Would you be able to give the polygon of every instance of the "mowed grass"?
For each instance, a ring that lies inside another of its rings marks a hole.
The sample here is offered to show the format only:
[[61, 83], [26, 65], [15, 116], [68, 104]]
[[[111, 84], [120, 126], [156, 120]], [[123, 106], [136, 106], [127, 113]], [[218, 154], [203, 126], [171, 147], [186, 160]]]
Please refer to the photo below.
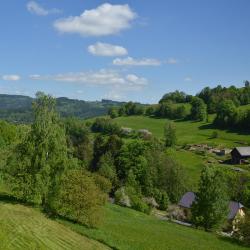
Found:
[[[225, 130], [216, 129], [212, 128], [211, 123], [202, 122], [186, 121], [175, 121], [176, 128], [177, 132], [177, 142], [179, 145], [199, 143], [200, 144], [204, 144], [215, 145], [223, 147], [234, 147], [243, 143], [250, 144], [250, 134]], [[131, 116], [127, 117], [119, 117], [113, 120], [121, 126], [125, 127], [129, 127], [137, 130], [140, 129], [147, 129], [153, 133], [153, 135], [159, 138], [163, 138], [164, 134], [164, 126], [167, 120], [168, 119], [162, 119], [154, 118], [143, 116]], [[212, 134], [216, 130], [218, 134], [218, 138], [211, 138]], [[212, 120], [213, 116], [210, 116], [210, 120]]]
[[76, 249], [91, 250], [96, 250], [109, 249], [109, 248], [100, 243], [90, 239], [84, 236], [80, 235], [59, 223], [45, 217], [42, 213], [35, 209], [18, 204], [13, 204], [0, 202], [0, 250], [14, 250], [18, 249], [23, 250], [51, 250], [57, 250], [61, 249], [68, 250]]
[[238, 245], [229, 241], [228, 239], [222, 238], [214, 234], [182, 226], [169, 222], [161, 220], [127, 208], [123, 208], [116, 205], [108, 204], [106, 207], [106, 216], [103, 225], [98, 229], [89, 229], [83, 226], [66, 221], [61, 220], [60, 222], [79, 233], [107, 244], [115, 249], [128, 250], [216, 250], [227, 249], [225, 250], [250, 249]]

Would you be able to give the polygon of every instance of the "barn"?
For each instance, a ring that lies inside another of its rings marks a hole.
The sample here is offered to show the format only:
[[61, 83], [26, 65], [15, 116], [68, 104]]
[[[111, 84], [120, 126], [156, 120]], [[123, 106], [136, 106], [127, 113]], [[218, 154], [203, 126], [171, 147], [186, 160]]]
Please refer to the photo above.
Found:
[[240, 164], [249, 158], [250, 158], [250, 147], [236, 147], [231, 151], [232, 163], [235, 164]]

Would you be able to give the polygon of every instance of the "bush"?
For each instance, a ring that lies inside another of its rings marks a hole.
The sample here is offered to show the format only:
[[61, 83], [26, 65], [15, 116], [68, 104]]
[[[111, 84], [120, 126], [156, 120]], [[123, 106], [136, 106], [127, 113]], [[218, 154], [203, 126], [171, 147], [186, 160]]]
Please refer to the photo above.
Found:
[[93, 124], [92, 123], [91, 130], [94, 132], [99, 132], [105, 134], [119, 134], [120, 132], [120, 127], [110, 119], [104, 118], [97, 118]]
[[115, 202], [120, 205], [133, 208], [134, 209], [141, 212], [149, 214], [151, 210], [151, 207], [145, 202], [143, 200], [140, 194], [138, 194], [134, 188], [130, 186], [126, 186], [128, 187], [122, 187], [118, 190], [116, 191], [115, 196]]
[[125, 191], [125, 187], [122, 187], [116, 191], [115, 194], [115, 203], [119, 205], [127, 207], [131, 207], [131, 202], [129, 197], [126, 193]]
[[96, 186], [94, 178], [88, 175], [84, 171], [80, 170], [70, 170], [65, 173], [60, 181], [60, 184], [54, 196], [52, 203], [52, 207], [57, 214], [65, 217], [69, 219], [88, 226], [93, 227], [97, 226], [100, 222], [102, 217], [102, 207], [108, 197]]
[[154, 197], [159, 206], [159, 209], [164, 210], [166, 210], [168, 208], [169, 202], [169, 198], [166, 192], [161, 190], [156, 189], [154, 192]]

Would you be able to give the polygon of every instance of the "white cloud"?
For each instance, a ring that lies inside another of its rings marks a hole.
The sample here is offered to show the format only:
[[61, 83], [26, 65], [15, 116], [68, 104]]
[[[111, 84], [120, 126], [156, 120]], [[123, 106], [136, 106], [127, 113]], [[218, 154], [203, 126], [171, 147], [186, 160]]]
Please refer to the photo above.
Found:
[[161, 65], [161, 61], [157, 60], [158, 59], [149, 58], [135, 59], [131, 57], [126, 57], [128, 58], [120, 59], [122, 58], [117, 58], [113, 60], [113, 64], [119, 66], [157, 66]]
[[101, 56], [122, 56], [127, 55], [128, 52], [127, 51], [124, 47], [116, 45], [109, 44], [105, 43], [97, 42], [98, 43], [88, 46], [88, 52], [94, 55]]
[[186, 77], [185, 76], [184, 81], [190, 81], [188, 82], [192, 81], [192, 77], [188, 77], [190, 76]]
[[75, 33], [79, 34], [83, 36], [102, 36], [115, 34], [121, 31], [130, 27], [131, 21], [135, 19], [137, 15], [130, 8], [128, 4], [122, 5], [113, 5], [108, 3], [104, 3], [95, 9], [86, 10], [79, 16], [71, 16], [67, 18], [56, 20], [54, 23], [54, 27], [59, 31], [63, 33]]
[[175, 58], [170, 58], [168, 59], [167, 59], [166, 63], [169, 64], [177, 64], [179, 61]]
[[64, 82], [75, 83], [89, 85], [108, 86], [121, 88], [125, 90], [138, 90], [142, 88], [148, 84], [147, 79], [132, 74], [124, 75], [116, 71], [108, 70], [103, 69], [99, 71], [81, 72], [75, 73], [69, 73], [53, 75], [44, 76], [38, 75], [30, 75], [29, 77], [33, 80], [53, 81]]
[[41, 5], [34, 1], [29, 1], [31, 2], [28, 2], [26, 6], [28, 11], [33, 14], [35, 14], [41, 16], [46, 16], [50, 14], [54, 14], [61, 13], [62, 11], [58, 9], [46, 9], [41, 6]]
[[22, 78], [18, 75], [3, 75], [2, 78], [3, 80], [8, 81], [17, 81], [21, 79]]

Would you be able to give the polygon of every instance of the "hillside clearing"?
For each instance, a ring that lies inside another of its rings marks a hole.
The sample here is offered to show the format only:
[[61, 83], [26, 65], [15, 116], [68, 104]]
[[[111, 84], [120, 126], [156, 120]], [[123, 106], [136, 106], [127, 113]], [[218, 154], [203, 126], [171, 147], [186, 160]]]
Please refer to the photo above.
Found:
[[93, 240], [91, 240], [74, 232], [62, 225], [45, 217], [44, 215], [37, 210], [32, 208], [17, 204], [0, 203], [0, 250], [7, 250], [23, 249], [27, 250], [32, 249], [57, 250], [61, 249], [68, 250], [75, 249], [94, 250], [109, 249], [109, 248]]
[[[201, 144], [205, 144], [218, 145], [224, 147], [233, 147], [237, 145], [241, 145], [242, 141], [244, 143], [250, 144], [250, 136], [246, 134], [239, 132], [235, 132], [226, 130], [214, 129], [211, 125], [211, 123], [202, 122], [186, 121], [175, 121], [175, 125], [177, 130], [177, 143], [180, 145], [197, 143]], [[144, 116], [130, 116], [126, 117], [120, 117], [113, 120], [121, 126], [128, 127], [138, 130], [139, 129], [148, 129], [155, 136], [159, 138], [163, 138], [164, 124], [166, 123], [167, 119], [152, 118]], [[218, 134], [218, 138], [211, 138], [211, 134], [216, 130]], [[210, 121], [212, 118], [210, 115]]]

